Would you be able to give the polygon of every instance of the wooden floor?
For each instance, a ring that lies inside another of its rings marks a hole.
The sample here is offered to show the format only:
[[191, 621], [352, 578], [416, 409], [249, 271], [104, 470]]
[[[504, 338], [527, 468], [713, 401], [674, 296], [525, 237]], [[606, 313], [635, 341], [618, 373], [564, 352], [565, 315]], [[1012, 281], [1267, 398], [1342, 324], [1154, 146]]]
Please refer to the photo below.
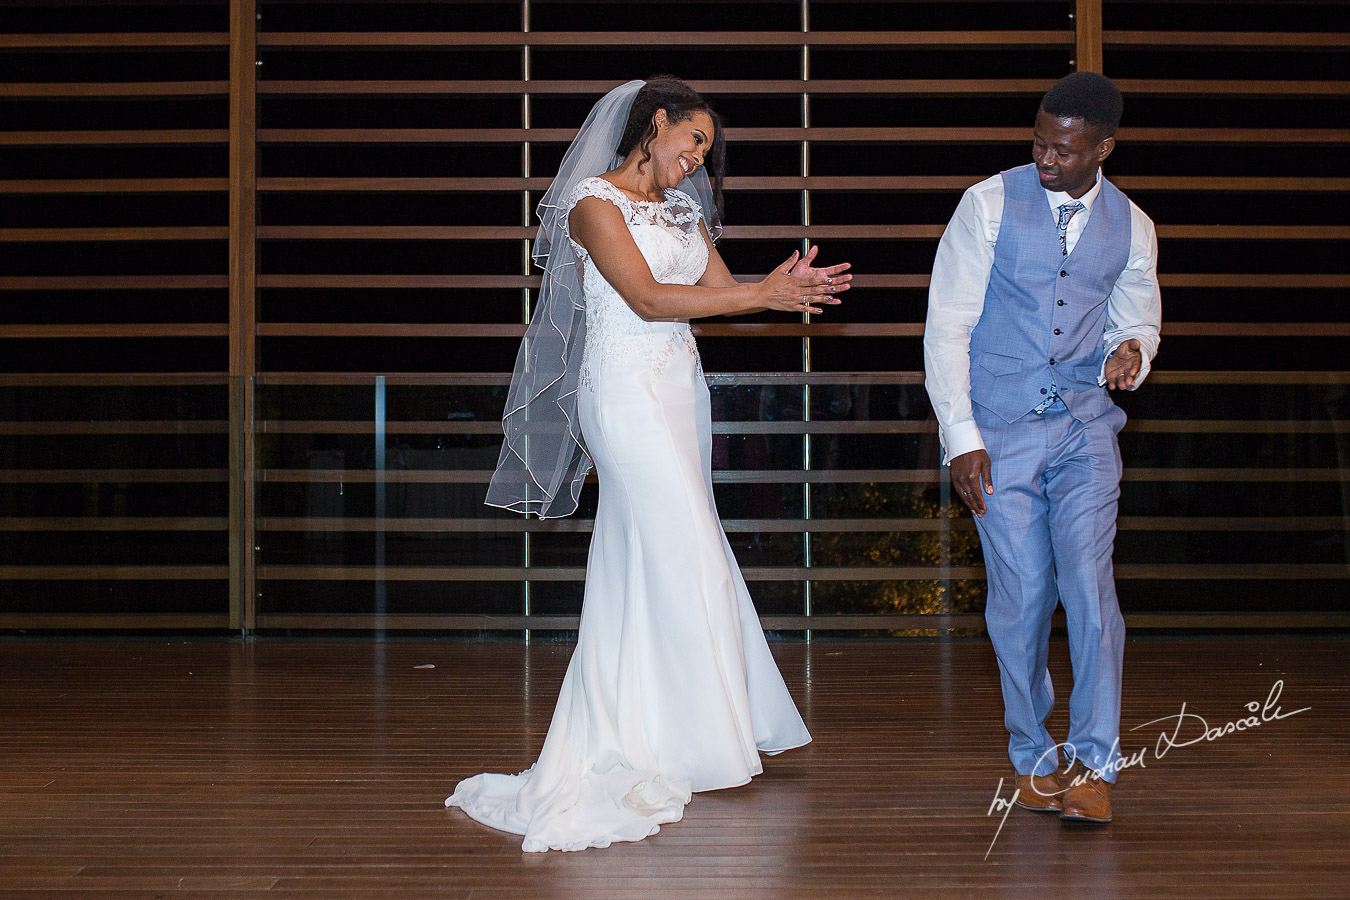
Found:
[[[1350, 864], [1350, 640], [1274, 636], [1132, 640], [1127, 647], [1123, 750], [1144, 762], [1122, 773], [1115, 795], [1116, 820], [1108, 826], [1069, 825], [1022, 810], [989, 812], [1007, 767], [996, 667], [986, 642], [775, 644], [775, 654], [816, 740], [807, 747], [766, 761], [766, 773], [744, 788], [696, 795], [684, 819], [645, 842], [577, 853], [522, 854], [519, 838], [483, 828], [442, 803], [458, 779], [483, 770], [516, 771], [530, 765], [541, 743], [571, 646], [461, 643], [166, 643], [19, 641], [0, 644], [0, 897], [248, 896], [265, 892], [317, 898], [752, 897], [1343, 897]], [[1280, 719], [1198, 743], [1199, 720], [1177, 721], [1182, 709], [1216, 727], [1258, 713], [1281, 680]], [[1063, 738], [1068, 687], [1066, 648], [1058, 641], [1052, 650], [1061, 700], [1051, 730]], [[1156, 746], [1164, 732], [1179, 744], [1159, 759]]]

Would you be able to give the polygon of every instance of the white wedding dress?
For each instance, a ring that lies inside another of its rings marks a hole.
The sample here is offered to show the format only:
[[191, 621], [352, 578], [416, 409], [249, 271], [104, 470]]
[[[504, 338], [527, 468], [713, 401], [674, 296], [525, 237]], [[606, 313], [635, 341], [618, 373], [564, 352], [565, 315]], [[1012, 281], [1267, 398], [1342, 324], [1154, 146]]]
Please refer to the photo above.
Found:
[[[645, 322], [605, 280], [580, 246], [574, 244], [583, 272], [587, 327], [578, 400], [582, 429], [598, 474], [599, 490], [578, 639], [540, 757], [521, 775], [482, 774], [461, 781], [448, 801], [485, 825], [524, 836], [523, 851], [577, 850], [642, 839], [680, 818], [692, 792], [739, 786], [761, 772], [760, 752], [775, 753], [810, 742], [809, 734], [774, 662], [715, 508], [711, 477], [711, 425], [709, 396], [688, 322]], [[698, 228], [699, 208], [689, 195], [670, 189], [661, 203], [634, 202], [603, 178], [580, 181], [566, 205], [569, 210], [586, 195], [616, 204], [657, 282], [695, 284], [705, 269], [709, 253]]]

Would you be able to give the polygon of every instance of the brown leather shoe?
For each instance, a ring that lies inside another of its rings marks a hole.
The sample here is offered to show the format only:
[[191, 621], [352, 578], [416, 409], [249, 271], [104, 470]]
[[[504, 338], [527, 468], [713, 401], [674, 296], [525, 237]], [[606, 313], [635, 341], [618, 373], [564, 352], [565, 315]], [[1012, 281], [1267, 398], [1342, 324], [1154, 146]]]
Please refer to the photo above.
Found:
[[1016, 774], [1015, 779], [1015, 786], [1018, 792], [1015, 804], [1023, 808], [1037, 812], [1059, 813], [1062, 808], [1061, 800], [1063, 791], [1057, 772], [1045, 776]]
[[1110, 796], [1112, 784], [1099, 777], [1097, 773], [1082, 766], [1075, 765], [1070, 772], [1060, 777], [1068, 788], [1061, 800], [1060, 818], [1067, 821], [1077, 821], [1097, 823], [1109, 823], [1112, 819]]

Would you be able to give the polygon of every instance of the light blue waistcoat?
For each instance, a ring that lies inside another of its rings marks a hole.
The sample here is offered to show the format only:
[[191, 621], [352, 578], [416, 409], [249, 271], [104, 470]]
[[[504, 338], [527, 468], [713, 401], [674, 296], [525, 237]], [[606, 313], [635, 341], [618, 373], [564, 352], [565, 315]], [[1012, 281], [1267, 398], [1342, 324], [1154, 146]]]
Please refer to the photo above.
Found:
[[1105, 178], [1084, 230], [1067, 258], [1061, 254], [1056, 213], [1051, 209], [1033, 164], [1002, 172], [1005, 201], [984, 308], [971, 336], [971, 399], [1010, 423], [1030, 413], [1045, 400], [1053, 384], [1074, 418], [1086, 422], [1100, 416], [1114, 406], [1106, 390], [1097, 383], [1104, 357], [1103, 336], [1108, 296], [1128, 261], [1131, 233], [1130, 201]]

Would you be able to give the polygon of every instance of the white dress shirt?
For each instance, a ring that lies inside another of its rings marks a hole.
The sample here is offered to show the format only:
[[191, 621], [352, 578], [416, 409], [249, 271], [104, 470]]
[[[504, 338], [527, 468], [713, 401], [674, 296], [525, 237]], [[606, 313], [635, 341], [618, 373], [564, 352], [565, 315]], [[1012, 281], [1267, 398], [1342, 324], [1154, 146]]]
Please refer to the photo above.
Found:
[[[924, 342], [926, 385], [938, 422], [945, 466], [955, 457], [985, 447], [973, 417], [970, 395], [970, 335], [982, 314], [1004, 207], [1004, 188], [1001, 175], [995, 175], [966, 190], [939, 243], [931, 279]], [[1103, 341], [1108, 358], [1122, 342], [1132, 338], [1140, 341], [1142, 363], [1132, 389], [1143, 383], [1160, 343], [1161, 299], [1156, 273], [1157, 241], [1153, 222], [1131, 201], [1131, 243], [1127, 263], [1108, 296]], [[1078, 200], [1086, 207], [1070, 218], [1065, 241], [1071, 253], [1089, 220], [1095, 200], [1100, 195], [1102, 174], [1099, 168], [1095, 185]], [[1047, 201], [1057, 219], [1059, 206], [1074, 200], [1067, 193], [1046, 191]], [[1105, 363], [1098, 384], [1105, 385]]]

